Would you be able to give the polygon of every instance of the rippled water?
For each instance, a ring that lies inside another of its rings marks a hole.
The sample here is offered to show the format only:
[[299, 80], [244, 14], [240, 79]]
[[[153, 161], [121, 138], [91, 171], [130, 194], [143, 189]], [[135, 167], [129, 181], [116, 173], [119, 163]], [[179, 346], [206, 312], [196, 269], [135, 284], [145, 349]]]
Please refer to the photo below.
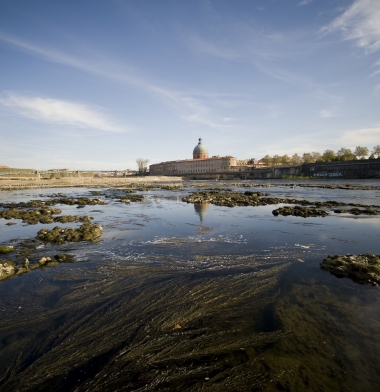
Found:
[[[311, 218], [272, 216], [274, 206], [229, 208], [212, 205], [195, 205], [182, 202], [182, 197], [198, 189], [193, 184], [181, 191], [152, 190], [141, 193], [147, 196], [144, 202], [127, 205], [107, 199], [111, 204], [79, 208], [59, 204], [62, 214], [88, 215], [103, 226], [104, 233], [100, 242], [95, 244], [80, 243], [39, 247], [32, 256], [36, 260], [43, 256], [66, 252], [76, 255], [77, 262], [34, 271], [0, 282], [0, 390], [114, 391], [118, 390], [135, 391], [278, 391], [357, 391], [380, 390], [380, 376], [377, 371], [380, 346], [377, 337], [380, 330], [380, 296], [378, 287], [360, 285], [347, 279], [340, 279], [319, 269], [320, 262], [329, 254], [380, 253], [380, 217], [340, 214]], [[380, 191], [290, 187], [279, 181], [269, 188], [257, 188], [275, 197], [292, 197], [314, 201], [337, 201], [380, 205]], [[61, 192], [70, 196], [91, 196], [90, 189], [35, 190], [0, 192], [1, 202], [43, 199], [50, 194]], [[42, 227], [52, 228], [57, 225], [7, 225], [0, 219], [0, 243], [5, 244], [34, 237]], [[232, 184], [225, 187], [238, 191], [248, 190]], [[379, 182], [356, 182], [356, 184], [379, 185]]]

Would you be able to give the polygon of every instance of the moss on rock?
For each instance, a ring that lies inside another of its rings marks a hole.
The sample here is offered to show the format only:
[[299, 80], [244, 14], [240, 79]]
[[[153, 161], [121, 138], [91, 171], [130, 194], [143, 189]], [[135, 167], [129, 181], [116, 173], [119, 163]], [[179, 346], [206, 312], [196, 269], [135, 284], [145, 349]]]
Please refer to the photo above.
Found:
[[321, 269], [328, 271], [338, 277], [346, 277], [351, 279], [356, 282], [363, 284], [380, 285], [380, 255], [368, 254], [354, 255], [329, 255], [320, 265]]
[[40, 230], [37, 234], [37, 238], [47, 243], [51, 242], [53, 243], [62, 244], [66, 242], [78, 242], [80, 241], [97, 242], [101, 236], [103, 232], [103, 230], [101, 226], [90, 223], [85, 223], [78, 228], [64, 228], [57, 226], [51, 230], [45, 229]]
[[0, 248], [0, 254], [3, 254], [8, 253], [14, 251], [14, 246], [1, 245]]
[[324, 217], [328, 215], [328, 212], [324, 210], [320, 209], [307, 207], [303, 206], [297, 206], [293, 207], [289, 206], [285, 206], [272, 211], [272, 214], [275, 216], [281, 215], [286, 216], [292, 215], [293, 216], [298, 216], [306, 218], [307, 217], [315, 217], [320, 216]]

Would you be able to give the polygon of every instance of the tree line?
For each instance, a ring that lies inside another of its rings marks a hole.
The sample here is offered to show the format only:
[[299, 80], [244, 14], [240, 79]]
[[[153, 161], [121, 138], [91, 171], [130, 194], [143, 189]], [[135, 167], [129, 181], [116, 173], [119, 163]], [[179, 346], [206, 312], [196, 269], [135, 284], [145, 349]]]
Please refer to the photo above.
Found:
[[360, 159], [366, 159], [369, 155], [369, 159], [376, 159], [380, 158], [380, 145], [377, 145], [370, 151], [367, 147], [357, 146], [354, 151], [348, 148], [342, 148], [335, 152], [333, 150], [327, 149], [323, 154], [316, 152], [304, 153], [302, 156], [295, 154], [291, 157], [287, 155], [282, 156], [278, 155], [271, 156], [267, 155], [260, 160], [267, 166], [292, 165], [299, 165], [305, 163], [326, 162], [355, 160]]

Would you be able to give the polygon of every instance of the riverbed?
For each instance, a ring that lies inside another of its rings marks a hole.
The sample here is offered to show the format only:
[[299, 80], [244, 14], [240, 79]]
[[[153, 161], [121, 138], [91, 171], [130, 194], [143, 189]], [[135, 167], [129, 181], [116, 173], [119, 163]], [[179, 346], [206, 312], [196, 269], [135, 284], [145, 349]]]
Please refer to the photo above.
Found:
[[[58, 194], [67, 197], [98, 197], [108, 205], [56, 205], [65, 214], [89, 216], [104, 229], [100, 241], [57, 244], [36, 243], [29, 257], [31, 262], [46, 256], [65, 253], [75, 256], [75, 262], [41, 268], [0, 281], [0, 390], [9, 391], [334, 391], [359, 391], [380, 390], [378, 367], [380, 355], [380, 288], [337, 277], [321, 269], [320, 264], [328, 255], [373, 253], [380, 254], [380, 217], [330, 212], [324, 217], [273, 216], [272, 211], [282, 205], [224, 207], [211, 204], [187, 204], [181, 200], [195, 191], [214, 190], [265, 192], [271, 197], [318, 201], [335, 201], [380, 206], [380, 181], [347, 181], [348, 189], [324, 188], [323, 184], [340, 184], [336, 182], [309, 181], [306, 186], [289, 181], [278, 181], [183, 183], [183, 189], [146, 188], [135, 192], [145, 198], [140, 202], [122, 203], [108, 196], [112, 190], [103, 187], [12, 190], [0, 192], [0, 203], [16, 203], [34, 200], [48, 200]], [[0, 244], [18, 246], [22, 241], [33, 239], [42, 228], [52, 229], [57, 223], [27, 225], [20, 221], [0, 219]], [[16, 254], [0, 255], [1, 259], [22, 257]], [[368, 190], [354, 188], [363, 185], [375, 188]], [[78, 227], [76, 222], [59, 226]]]

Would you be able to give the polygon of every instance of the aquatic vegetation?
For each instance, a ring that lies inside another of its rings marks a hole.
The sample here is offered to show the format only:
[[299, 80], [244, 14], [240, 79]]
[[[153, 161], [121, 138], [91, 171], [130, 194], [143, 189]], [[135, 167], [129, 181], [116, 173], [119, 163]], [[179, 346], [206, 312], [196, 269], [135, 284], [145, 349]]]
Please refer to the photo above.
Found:
[[117, 201], [128, 204], [128, 203], [135, 202], [139, 202], [144, 200], [144, 196], [142, 195], [129, 195], [127, 196], [117, 196], [116, 199]]
[[358, 283], [364, 284], [379, 285], [380, 283], [380, 255], [366, 254], [362, 254], [360, 255], [329, 255], [320, 265], [321, 269], [328, 271], [338, 277], [347, 277]]
[[42, 209], [25, 210], [21, 209], [12, 209], [0, 211], [0, 218], [8, 219], [21, 219], [23, 223], [31, 224], [35, 224], [39, 223], [44, 224], [58, 223], [79, 222], [90, 222], [91, 217], [85, 216], [69, 215], [65, 215], [57, 217], [53, 217], [52, 215], [56, 215], [61, 213], [61, 210], [53, 208], [44, 208]]
[[[80, 197], [78, 198], [63, 196], [61, 197], [53, 197], [49, 199], [45, 200], [33, 200], [26, 202], [12, 203], [8, 203], [0, 204], [0, 208], [1, 207], [9, 209], [32, 208], [40, 208], [44, 207], [55, 206], [56, 204], [73, 205], [83, 206], [88, 205], [104, 205], [108, 204], [108, 203], [98, 198], [94, 198]], [[57, 194], [53, 196], [58, 196]]]
[[103, 233], [103, 230], [101, 226], [90, 223], [85, 223], [78, 228], [64, 228], [57, 226], [51, 230], [47, 229], [41, 229], [37, 234], [37, 238], [42, 241], [47, 243], [50, 242], [58, 244], [62, 244], [66, 242], [78, 242], [80, 241], [97, 242]]
[[6, 253], [13, 252], [14, 250], [14, 246], [4, 245], [0, 245], [0, 254], [4, 254]]
[[[194, 261], [193, 271], [185, 271], [181, 260], [167, 261], [161, 259], [159, 267], [147, 267], [138, 263], [103, 266], [84, 276], [60, 269], [55, 274], [55, 280], [72, 281], [71, 290], [61, 294], [50, 312], [42, 312], [35, 297], [29, 317], [13, 323], [0, 321], [3, 336], [16, 335], [27, 321], [29, 336], [21, 341], [24, 347], [21, 355], [15, 349], [20, 342], [11, 339], [3, 352], [7, 359], [6, 363], [0, 361], [4, 376], [0, 381], [1, 387], [6, 391], [12, 386], [22, 389], [30, 388], [41, 389], [72, 390], [74, 385], [78, 391], [92, 391], [117, 390], [122, 385], [130, 390], [140, 390], [142, 384], [145, 391], [200, 390], [206, 383], [209, 390], [244, 390], [247, 385], [263, 388], [278, 371], [268, 362], [258, 359], [264, 348], [279, 342], [289, 334], [279, 327], [267, 332], [258, 327], [261, 310], [274, 302], [280, 293], [277, 282], [289, 264], [282, 258], [265, 259], [224, 255]], [[55, 319], [54, 328], [46, 328], [43, 340], [34, 338], [34, 331], [49, 318]], [[209, 269], [197, 268], [209, 264]], [[227, 271], [220, 265], [229, 266]]]
[[272, 214], [275, 216], [281, 215], [286, 216], [292, 215], [293, 216], [310, 217], [322, 216], [323, 217], [328, 215], [328, 212], [324, 210], [315, 208], [311, 208], [303, 206], [294, 206], [296, 207], [285, 206], [272, 211]]
[[0, 218], [8, 219], [21, 219], [24, 223], [33, 224], [42, 223], [46, 224], [54, 222], [52, 215], [56, 215], [61, 213], [61, 210], [52, 208], [45, 208], [28, 210], [12, 208], [11, 209], [0, 211]]
[[[238, 206], [261, 206], [279, 204], [296, 204], [297, 208], [291, 213], [290, 207], [284, 207], [284, 210], [278, 209], [278, 215], [293, 215], [299, 213], [299, 216], [326, 216], [327, 212], [324, 210], [320, 210], [317, 208], [325, 207], [332, 208], [338, 206], [344, 206], [363, 207], [369, 209], [375, 208], [380, 206], [358, 204], [356, 203], [346, 203], [334, 201], [327, 201], [325, 202], [302, 200], [291, 198], [279, 198], [267, 197], [268, 193], [254, 192], [247, 191], [243, 193], [211, 191], [213, 192], [195, 192], [190, 195], [183, 198], [182, 201], [189, 203], [199, 204], [204, 203], [209, 203], [221, 206], [233, 207]], [[302, 210], [301, 206], [313, 206], [316, 208], [308, 208], [309, 214], [306, 209]], [[314, 215], [310, 215], [312, 209]], [[283, 211], [283, 214], [279, 211]]]

